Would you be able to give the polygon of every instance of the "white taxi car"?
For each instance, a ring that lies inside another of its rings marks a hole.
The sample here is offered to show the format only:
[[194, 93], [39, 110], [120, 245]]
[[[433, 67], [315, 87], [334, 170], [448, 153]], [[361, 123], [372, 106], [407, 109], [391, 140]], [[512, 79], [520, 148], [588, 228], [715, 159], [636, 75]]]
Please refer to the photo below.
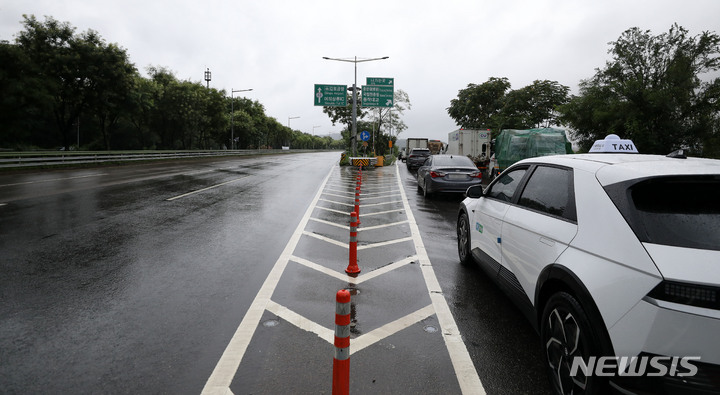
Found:
[[621, 393], [720, 393], [720, 160], [688, 158], [678, 152], [665, 156], [639, 154], [631, 142], [612, 135], [597, 142], [589, 154], [549, 156], [523, 160], [510, 167], [483, 190], [480, 185], [469, 188], [459, 210], [457, 225], [459, 259], [464, 264], [476, 261], [522, 310], [539, 333], [552, 387], [558, 393], [603, 393], [612, 388]]

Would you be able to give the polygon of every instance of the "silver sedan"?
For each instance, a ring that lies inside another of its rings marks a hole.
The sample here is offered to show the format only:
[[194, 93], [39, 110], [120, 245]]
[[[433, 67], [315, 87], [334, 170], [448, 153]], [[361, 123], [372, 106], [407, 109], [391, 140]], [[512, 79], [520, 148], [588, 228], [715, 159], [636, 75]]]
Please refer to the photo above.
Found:
[[453, 155], [431, 155], [418, 170], [417, 175], [418, 189], [423, 191], [425, 197], [437, 192], [452, 192], [461, 193], [466, 191], [468, 187], [482, 183], [482, 172], [480, 172], [472, 160], [465, 156]]

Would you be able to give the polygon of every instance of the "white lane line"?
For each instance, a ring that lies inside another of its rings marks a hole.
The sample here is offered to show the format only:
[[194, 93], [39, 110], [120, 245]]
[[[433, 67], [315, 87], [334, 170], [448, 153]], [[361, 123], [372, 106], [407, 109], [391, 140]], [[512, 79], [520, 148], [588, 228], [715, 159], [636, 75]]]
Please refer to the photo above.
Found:
[[347, 242], [341, 242], [331, 238], [310, 232], [306, 231], [303, 231], [302, 234], [307, 236], [312, 237], [325, 242], [347, 249], [349, 249], [349, 246]]
[[383, 205], [398, 203], [402, 203], [402, 200], [397, 200], [399, 201], [391, 201], [378, 203], [368, 204], [360, 204], [360, 207], [367, 207]]
[[350, 212], [347, 212], [333, 209], [320, 206], [315, 207], [315, 208], [323, 210], [337, 213], [349, 216]]
[[[358, 232], [386, 228], [403, 224], [409, 222], [406, 220], [402, 220], [404, 221], [400, 221], [392, 223], [377, 225], [368, 227], [358, 228]], [[310, 220], [320, 223], [350, 231], [349, 230], [350, 226], [343, 225], [317, 218], [311, 217]]]
[[357, 277], [352, 277], [344, 273], [326, 267], [305, 259], [294, 256], [290, 256], [290, 260], [327, 275], [352, 284], [357, 285], [401, 267], [412, 263], [417, 260], [417, 256], [411, 256], [384, 266], [366, 273], [362, 274]]
[[397, 239], [384, 242], [375, 243], [359, 246], [357, 247], [358, 251], [368, 249], [380, 247], [399, 243], [407, 241], [411, 241], [414, 239], [411, 237], [404, 237], [406, 238]]
[[363, 201], [377, 199], [381, 199], [393, 197], [402, 196], [398, 193], [396, 194], [391, 194], [379, 196], [374, 196], [370, 197], [364, 194], [361, 194], [361, 198]]
[[[307, 231], [303, 231], [302, 234], [346, 249], [349, 249], [349, 245], [348, 242], [343, 242], [321, 235]], [[383, 242], [374, 243], [363, 245], [359, 245], [357, 248], [358, 251], [368, 249], [386, 246], [403, 242], [407, 241], [411, 241], [414, 239], [411, 237], [407, 237]]]
[[80, 176], [60, 178], [47, 179], [17, 183], [9, 184], [0, 184], [0, 187], [5, 187], [23, 185], [35, 184], [49, 182], [68, 180], [103, 176], [109, 173], [98, 173], [94, 174]]
[[181, 195], [166, 199], [166, 201], [171, 201], [192, 195], [198, 193], [205, 191], [225, 185], [235, 182], [244, 178], [250, 177], [248, 176], [244, 176], [239, 178], [238, 178], [218, 184], [214, 185], [201, 189], [189, 192]]
[[355, 279], [355, 284], [360, 284], [364, 282], [385, 274], [401, 267], [412, 263], [417, 260], [417, 256], [412, 256], [404, 259], [379, 268], [371, 271], [367, 273], [363, 274]]
[[372, 216], [386, 214], [405, 211], [404, 207], [403, 209], [397, 209], [384, 211], [378, 212], [368, 213], [364, 213], [361, 215], [365, 217], [369, 216]]
[[381, 186], [383, 185], [377, 186], [372, 186], [366, 185], [364, 188], [361, 184], [360, 186], [360, 190], [371, 191], [393, 191], [397, 190], [397, 186]]
[[314, 198], [297, 227], [256, 296], [209, 378], [203, 389], [202, 394], [226, 394], [231, 393], [229, 387], [258, 325], [269, 301], [286, 267], [290, 257], [297, 245], [316, 205], [330, 176], [336, 168], [333, 166], [321, 184]]
[[6, 203], [0, 203], [0, 206], [4, 206], [8, 204]]
[[[331, 269], [313, 262], [306, 259], [294, 256], [290, 256], [290, 260], [314, 270], [335, 278], [344, 282], [347, 282], [351, 284], [358, 284], [357, 279], [350, 276], [343, 272], [342, 273], [336, 270]], [[345, 268], [339, 268], [343, 270]]]
[[266, 307], [267, 310], [278, 316], [299, 328], [309, 332], [314, 333], [324, 340], [330, 343], [334, 343], [334, 331], [316, 323], [273, 301], [269, 300]]
[[422, 308], [399, 319], [389, 323], [351, 340], [350, 351], [350, 355], [360, 351], [369, 346], [419, 322], [433, 315], [435, 312], [432, 304], [430, 304], [423, 308]]
[[354, 204], [345, 203], [341, 202], [334, 201], [322, 198], [321, 197], [320, 201], [328, 202], [330, 203], [343, 205], [347, 206], [354, 207]]
[[[404, 208], [400, 209], [396, 209], [377, 212], [368, 212], [362, 211], [361, 217], [363, 217], [380, 215], [398, 212], [401, 212], [405, 210]], [[315, 208], [336, 213], [348, 216], [350, 215], [351, 211], [343, 211], [325, 207], [319, 206]], [[364, 205], [364, 207], [381, 205], [383, 204], [370, 204], [368, 205]], [[400, 203], [399, 201], [392, 203]], [[361, 209], [363, 206], [361, 204]]]
[[349, 231], [349, 226], [338, 224], [334, 222], [328, 221], [322, 219], [311, 217], [310, 220], [332, 226], [340, 228]]
[[365, 188], [360, 187], [360, 191], [363, 192], [363, 195], [385, 195], [389, 193], [394, 193], [398, 192], [397, 188], [387, 188], [382, 190], [378, 189], [374, 190], [378, 192], [370, 192], [374, 189], [366, 186]]
[[354, 193], [349, 193], [342, 195], [327, 192], [323, 194], [326, 196], [332, 196], [337, 197], [350, 199], [354, 198]]
[[[351, 342], [350, 353], [351, 355], [364, 349], [431, 316], [435, 313], [431, 304], [396, 320], [355, 338]], [[270, 312], [285, 320], [299, 328], [315, 334], [322, 339], [332, 344], [334, 341], [335, 332], [304, 317], [284, 306], [283, 306], [271, 300], [267, 304], [266, 309]]]
[[337, 193], [341, 193], [345, 195], [349, 195], [354, 196], [354, 189], [353, 191], [347, 190], [339, 190], [330, 188], [326, 188], [327, 193], [332, 192]]
[[402, 220], [404, 221], [400, 221], [392, 223], [378, 225], [374, 226], [358, 228], [358, 232], [372, 230], [390, 227], [395, 226], [409, 222], [406, 220]]
[[463, 394], [486, 394], [484, 389], [448, 305], [442, 293], [441, 288], [433, 270], [418, 228], [405, 193], [397, 164], [396, 165], [396, 174], [406, 212], [420, 265], [432, 303], [442, 330], [442, 335], [449, 353], [461, 390]]

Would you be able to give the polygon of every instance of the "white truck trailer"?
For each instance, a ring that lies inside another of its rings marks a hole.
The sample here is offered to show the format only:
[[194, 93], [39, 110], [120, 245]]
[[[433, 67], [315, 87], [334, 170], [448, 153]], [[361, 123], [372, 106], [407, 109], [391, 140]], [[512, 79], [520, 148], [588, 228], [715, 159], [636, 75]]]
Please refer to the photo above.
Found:
[[469, 156], [482, 160], [489, 158], [490, 154], [490, 150], [491, 134], [489, 130], [458, 129], [448, 134], [447, 154]]
[[428, 148], [428, 143], [429, 139], [427, 138], [408, 138], [406, 144], [406, 155], [408, 155], [413, 148]]

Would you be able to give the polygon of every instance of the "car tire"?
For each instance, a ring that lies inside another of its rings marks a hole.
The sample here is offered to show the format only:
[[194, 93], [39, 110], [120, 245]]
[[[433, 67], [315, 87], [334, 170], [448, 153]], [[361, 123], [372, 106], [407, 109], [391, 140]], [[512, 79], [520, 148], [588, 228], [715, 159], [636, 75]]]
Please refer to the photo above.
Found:
[[587, 367], [589, 356], [601, 357], [604, 349], [600, 335], [591, 323], [584, 309], [574, 297], [566, 292], [557, 292], [550, 297], [544, 308], [540, 324], [541, 340], [551, 386], [554, 393], [563, 394], [597, 394], [606, 393], [608, 386], [607, 378], [594, 375], [585, 375], [579, 368], [575, 377], [569, 376], [573, 357], [582, 357]]
[[424, 198], [430, 198], [432, 197], [432, 193], [428, 191], [427, 185], [426, 182], [423, 188], [423, 194]]
[[470, 246], [470, 238], [471, 238], [469, 221], [467, 214], [463, 212], [459, 217], [457, 225], [458, 247], [458, 254], [460, 261], [462, 265], [466, 266], [470, 264], [472, 260]]

